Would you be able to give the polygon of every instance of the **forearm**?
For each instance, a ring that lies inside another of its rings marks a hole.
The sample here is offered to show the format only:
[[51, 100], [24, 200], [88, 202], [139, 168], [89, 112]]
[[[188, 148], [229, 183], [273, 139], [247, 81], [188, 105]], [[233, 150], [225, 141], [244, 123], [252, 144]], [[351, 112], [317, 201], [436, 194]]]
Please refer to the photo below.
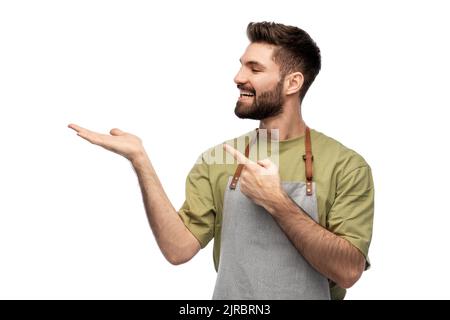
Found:
[[279, 200], [274, 203], [269, 210], [277, 222], [296, 248], [311, 265], [322, 274], [342, 287], [347, 288], [351, 287], [359, 278], [365, 267], [365, 259], [359, 250], [346, 240], [325, 229], [314, 221], [290, 198], [285, 193], [279, 197]]
[[185, 226], [166, 194], [147, 154], [143, 151], [140, 155], [134, 158], [131, 162], [137, 175], [141, 190], [145, 209], [149, 224], [159, 247], [168, 261], [174, 264], [179, 264], [187, 261], [193, 257], [200, 249], [200, 244]]

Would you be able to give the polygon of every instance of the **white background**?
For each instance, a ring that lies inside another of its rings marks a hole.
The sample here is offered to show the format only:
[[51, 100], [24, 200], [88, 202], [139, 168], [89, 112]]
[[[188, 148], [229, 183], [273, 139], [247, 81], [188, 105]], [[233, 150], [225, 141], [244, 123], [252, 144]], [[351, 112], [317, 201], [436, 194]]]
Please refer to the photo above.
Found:
[[0, 7], [0, 298], [82, 299], [211, 299], [215, 278], [212, 257], [212, 243], [187, 264], [175, 267], [166, 262], [156, 245], [147, 223], [136, 176], [127, 160], [83, 140], [66, 126], [71, 122], [105, 133], [115, 126], [140, 136], [170, 198], [177, 209], [183, 203], [185, 177], [199, 154], [211, 146], [248, 131], [257, 126], [255, 121], [237, 119], [233, 112], [238, 93], [232, 80], [239, 67], [238, 60], [247, 45], [245, 30], [248, 22], [267, 20], [295, 25], [305, 29], [317, 42], [323, 54], [323, 68], [306, 97], [303, 107], [304, 120], [312, 127], [334, 138], [363, 155], [372, 168], [376, 187], [376, 211], [373, 240], [370, 253], [373, 266], [348, 293], [347, 299], [411, 299], [448, 298], [450, 259], [448, 254], [450, 213], [448, 203], [448, 126], [450, 54], [448, 9], [445, 1], [259, 1], [1, 1]]

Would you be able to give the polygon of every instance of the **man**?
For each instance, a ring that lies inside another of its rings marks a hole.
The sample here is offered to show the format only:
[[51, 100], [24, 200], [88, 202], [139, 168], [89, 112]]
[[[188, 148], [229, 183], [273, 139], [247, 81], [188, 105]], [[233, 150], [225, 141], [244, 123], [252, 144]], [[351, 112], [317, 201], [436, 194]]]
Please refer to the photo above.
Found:
[[[215, 148], [203, 153], [188, 175], [186, 182], [186, 200], [178, 213], [166, 196], [139, 137], [113, 128], [109, 135], [99, 134], [73, 124], [68, 125], [84, 139], [121, 155], [130, 160], [137, 174], [149, 223], [162, 252], [171, 264], [180, 264], [188, 261], [214, 237], [214, 263], [218, 274], [213, 299], [330, 299], [342, 299], [345, 295], [345, 288], [351, 287], [369, 265], [368, 250], [371, 239], [374, 204], [374, 189], [370, 167], [362, 157], [333, 139], [308, 127], [302, 119], [301, 104], [305, 94], [319, 72], [321, 65], [320, 50], [307, 33], [296, 27], [273, 23], [249, 23], [247, 30], [250, 43], [240, 60], [241, 67], [234, 80], [241, 93], [234, 110], [238, 117], [260, 120], [259, 128], [241, 137], [227, 142], [222, 147], [238, 161], [230, 163], [217, 161], [219, 149]], [[278, 167], [271, 158], [251, 157], [268, 142], [277, 141]], [[242, 137], [250, 137], [248, 143], [235, 147]], [[268, 141], [258, 139], [269, 129]]]

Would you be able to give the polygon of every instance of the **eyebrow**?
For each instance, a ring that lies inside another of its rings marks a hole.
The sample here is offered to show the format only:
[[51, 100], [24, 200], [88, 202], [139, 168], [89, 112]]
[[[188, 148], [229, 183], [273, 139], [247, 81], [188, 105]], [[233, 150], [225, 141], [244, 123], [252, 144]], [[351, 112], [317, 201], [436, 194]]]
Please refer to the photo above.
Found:
[[[261, 68], [264, 70], [267, 68], [264, 65], [257, 61], [254, 61], [250, 60], [252, 61], [247, 61], [245, 64], [245, 65], [254, 66]], [[239, 60], [242, 65], [242, 59], [239, 59]]]

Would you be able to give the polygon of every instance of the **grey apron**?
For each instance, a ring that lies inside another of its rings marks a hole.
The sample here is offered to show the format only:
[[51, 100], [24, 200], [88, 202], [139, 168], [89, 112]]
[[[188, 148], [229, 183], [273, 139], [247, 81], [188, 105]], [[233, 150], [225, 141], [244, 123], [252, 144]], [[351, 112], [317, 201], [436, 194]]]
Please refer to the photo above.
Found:
[[[238, 165], [235, 175], [229, 179], [224, 198], [223, 218], [222, 225], [220, 257], [218, 272], [213, 299], [330, 299], [330, 293], [328, 280], [311, 266], [296, 249], [269, 213], [262, 207], [255, 204], [241, 192], [238, 181], [243, 165]], [[289, 196], [312, 218], [318, 222], [318, 213], [315, 184], [312, 180], [312, 160], [310, 131], [307, 126], [305, 136], [305, 154], [306, 182], [282, 182], [282, 186]], [[246, 147], [245, 154], [248, 158], [250, 142]]]

